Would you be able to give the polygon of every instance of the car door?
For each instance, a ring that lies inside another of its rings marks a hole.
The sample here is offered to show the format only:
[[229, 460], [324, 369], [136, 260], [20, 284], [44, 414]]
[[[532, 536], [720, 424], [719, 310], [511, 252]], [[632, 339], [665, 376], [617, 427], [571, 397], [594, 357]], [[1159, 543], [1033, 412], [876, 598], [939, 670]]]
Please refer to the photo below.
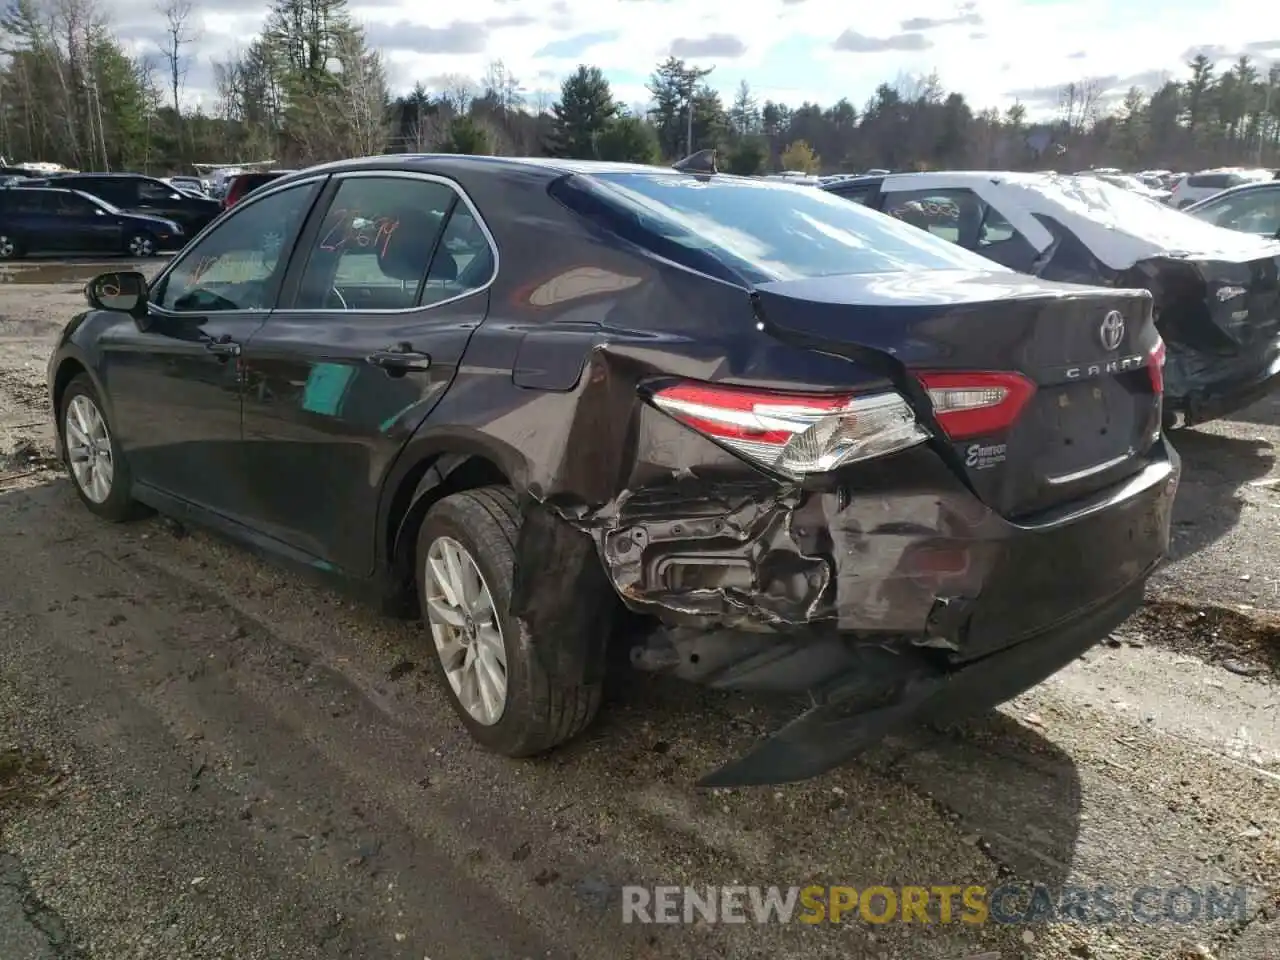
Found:
[[58, 234], [55, 210], [54, 190], [22, 188], [7, 194], [8, 203], [6, 229], [12, 231], [24, 253], [46, 253], [65, 252], [65, 247], [58, 246], [66, 240]]
[[319, 204], [325, 216], [315, 216], [290, 269], [281, 306], [245, 348], [244, 433], [253, 525], [327, 565], [361, 576], [373, 569], [375, 521], [382, 480], [401, 449], [451, 383], [472, 333], [484, 319], [497, 262], [496, 246], [472, 204], [451, 181], [431, 175], [379, 170], [335, 176]]
[[241, 442], [241, 351], [266, 319], [279, 293], [290, 254], [324, 177], [316, 177], [259, 198], [178, 255], [150, 287], [147, 319], [137, 325], [120, 325], [102, 339], [101, 371], [112, 409], [117, 438], [137, 480], [174, 497], [235, 519], [244, 497], [245, 478]]
[[70, 191], [50, 191], [56, 226], [56, 232], [62, 245], [58, 248], [71, 252], [84, 253], [118, 252], [122, 246], [122, 241], [120, 220], [87, 198]]

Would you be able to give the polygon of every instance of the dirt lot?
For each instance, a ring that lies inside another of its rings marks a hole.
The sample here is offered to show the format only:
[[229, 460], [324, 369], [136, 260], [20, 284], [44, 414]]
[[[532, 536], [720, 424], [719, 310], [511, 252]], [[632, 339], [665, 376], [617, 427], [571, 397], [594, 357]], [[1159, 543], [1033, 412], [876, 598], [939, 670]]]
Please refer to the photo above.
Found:
[[[545, 761], [512, 763], [473, 749], [426, 674], [423, 635], [207, 536], [156, 520], [112, 528], [85, 512], [52, 462], [43, 376], [50, 345], [93, 271], [43, 267], [3, 271], [0, 306], [0, 959], [190, 958], [668, 958], [1165, 958], [1274, 959], [1280, 938], [1280, 631], [1280, 400], [1177, 438], [1186, 463], [1173, 562], [1160, 574], [1147, 609], [1110, 642], [1003, 710], [961, 728], [913, 733], [816, 782], [778, 789], [700, 793], [693, 780], [781, 719], [766, 705], [637, 678], [581, 742]], [[624, 884], [999, 884], [1012, 881], [1134, 889], [1222, 882], [1250, 887], [1246, 917], [1217, 922], [1000, 925], [622, 925], [618, 887]]]

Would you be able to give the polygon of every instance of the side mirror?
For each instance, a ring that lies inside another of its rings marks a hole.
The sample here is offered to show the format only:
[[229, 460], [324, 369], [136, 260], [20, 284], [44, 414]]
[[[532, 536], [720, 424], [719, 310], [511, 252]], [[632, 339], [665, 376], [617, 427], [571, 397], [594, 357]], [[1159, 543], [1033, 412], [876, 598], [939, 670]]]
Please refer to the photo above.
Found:
[[95, 207], [94, 209], [95, 215], [100, 216], [105, 215], [105, 211], [101, 208]]
[[146, 278], [140, 272], [110, 272], [101, 274], [89, 281], [85, 288], [86, 300], [92, 308], [135, 314], [146, 304], [147, 294]]

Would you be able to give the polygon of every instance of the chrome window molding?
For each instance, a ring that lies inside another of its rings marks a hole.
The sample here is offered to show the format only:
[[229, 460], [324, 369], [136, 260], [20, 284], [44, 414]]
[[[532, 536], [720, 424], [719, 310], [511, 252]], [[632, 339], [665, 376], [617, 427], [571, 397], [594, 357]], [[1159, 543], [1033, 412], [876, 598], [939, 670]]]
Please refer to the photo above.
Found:
[[370, 309], [300, 308], [278, 308], [273, 313], [289, 316], [302, 315], [346, 315], [353, 314], [383, 316], [403, 315], [433, 310], [489, 290], [496, 280], [499, 272], [499, 250], [491, 231], [471, 199], [458, 183], [446, 177], [430, 173], [398, 169], [394, 170], [364, 170], [332, 173], [333, 179], [339, 181], [351, 179], [387, 178], [417, 180], [440, 184], [451, 189], [468, 210], [480, 229], [490, 248], [493, 260], [492, 272], [484, 283], [457, 295], [437, 302], [401, 308]]
[[[285, 183], [270, 186], [260, 192], [256, 191], [216, 218], [214, 222], [225, 218], [224, 223], [245, 209], [272, 196], [303, 185], [324, 181], [328, 178], [329, 174], [318, 174]], [[233, 313], [267, 313], [273, 308], [246, 308], [224, 311], [173, 311], [149, 301], [147, 307], [159, 315], [180, 318], [186, 316], [198, 316], [212, 313], [218, 315]], [[194, 244], [188, 249], [184, 249], [172, 258], [166, 266], [147, 286], [148, 293], [166, 281], [176, 268], [198, 249]], [[212, 235], [213, 231], [207, 227], [197, 237], [201, 239]]]

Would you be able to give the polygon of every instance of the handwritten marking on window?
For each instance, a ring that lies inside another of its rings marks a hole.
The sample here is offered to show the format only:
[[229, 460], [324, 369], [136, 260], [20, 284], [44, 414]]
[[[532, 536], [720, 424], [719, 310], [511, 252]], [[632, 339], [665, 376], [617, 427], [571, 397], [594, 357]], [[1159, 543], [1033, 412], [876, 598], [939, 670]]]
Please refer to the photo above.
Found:
[[390, 241], [399, 224], [399, 220], [390, 217], [366, 218], [357, 210], [336, 210], [333, 215], [332, 225], [320, 236], [319, 249], [326, 252], [340, 252], [354, 248], [367, 249], [385, 256]]
[[193, 285], [199, 284], [218, 262], [221, 258], [217, 256], [206, 256], [199, 259], [196, 263], [191, 272], [189, 282]]

